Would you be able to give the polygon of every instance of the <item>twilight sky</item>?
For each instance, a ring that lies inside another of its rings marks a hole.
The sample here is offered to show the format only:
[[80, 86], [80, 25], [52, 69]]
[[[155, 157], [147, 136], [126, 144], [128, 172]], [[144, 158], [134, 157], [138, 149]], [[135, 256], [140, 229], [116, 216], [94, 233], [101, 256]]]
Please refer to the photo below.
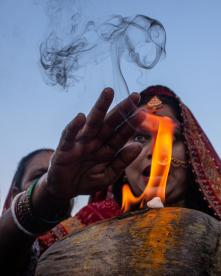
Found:
[[[220, 73], [221, 51], [221, 2], [217, 0], [188, 0], [184, 1], [170, 0], [87, 0], [83, 1], [65, 0], [19, 0], [1, 0], [0, 5], [0, 104], [0, 123], [1, 127], [0, 160], [1, 167], [0, 174], [0, 211], [19, 159], [34, 149], [42, 147], [56, 147], [61, 132], [65, 125], [80, 111], [87, 113], [90, 107], [102, 89], [106, 86], [113, 86], [113, 80], [112, 67], [110, 58], [102, 59], [99, 64], [93, 62], [81, 70], [78, 83], [67, 91], [55, 86], [48, 85], [39, 61], [39, 44], [46, 39], [51, 30], [61, 32], [69, 27], [66, 21], [77, 10], [85, 20], [101, 21], [113, 15], [130, 16], [141, 14], [151, 17], [160, 21], [165, 28], [167, 37], [166, 50], [167, 54], [153, 69], [145, 73], [126, 60], [123, 67], [130, 91], [139, 91], [152, 84], [163, 84], [174, 90], [191, 109], [207, 134], [220, 156], [221, 150], [221, 132], [220, 128], [221, 108]], [[86, 201], [81, 198], [77, 200], [77, 208]], [[117, 94], [117, 101], [121, 98], [126, 96], [126, 93]]]

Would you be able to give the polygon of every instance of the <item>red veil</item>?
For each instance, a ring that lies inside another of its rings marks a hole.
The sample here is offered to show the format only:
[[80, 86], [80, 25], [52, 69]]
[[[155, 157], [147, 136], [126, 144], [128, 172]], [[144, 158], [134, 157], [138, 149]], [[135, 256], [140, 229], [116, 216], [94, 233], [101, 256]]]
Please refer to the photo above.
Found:
[[159, 86], [152, 86], [142, 92], [143, 93], [151, 95], [163, 95], [174, 98], [178, 103], [181, 111], [181, 115], [183, 123], [183, 132], [186, 146], [188, 150], [189, 156], [189, 161], [195, 180], [198, 185], [199, 193], [202, 193], [204, 200], [208, 203], [208, 207], [212, 209], [214, 216], [221, 220], [221, 161], [218, 155], [209, 140], [192, 113], [188, 108], [172, 91], [165, 87]]

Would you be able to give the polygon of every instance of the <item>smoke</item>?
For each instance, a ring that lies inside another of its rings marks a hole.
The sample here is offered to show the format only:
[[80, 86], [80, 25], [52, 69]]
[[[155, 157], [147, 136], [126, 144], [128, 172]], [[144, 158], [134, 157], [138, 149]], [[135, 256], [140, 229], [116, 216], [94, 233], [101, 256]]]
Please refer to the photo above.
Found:
[[165, 52], [166, 34], [163, 25], [158, 21], [143, 15], [137, 15], [133, 17], [123, 17], [119, 15], [114, 16], [102, 22], [89, 21], [83, 24], [80, 14], [77, 13], [71, 16], [74, 23], [71, 27], [70, 37], [68, 38], [69, 42], [65, 42], [59, 38], [56, 32], [52, 32], [44, 42], [40, 46], [40, 61], [48, 80], [51, 85], [59, 85], [65, 88], [73, 85], [81, 79], [78, 74], [79, 70], [87, 66], [88, 64], [101, 62], [104, 58], [111, 57], [113, 68], [114, 81], [118, 88], [128, 91], [127, 84], [123, 73], [121, 64], [123, 57], [137, 65], [139, 68], [150, 69], [154, 67]]

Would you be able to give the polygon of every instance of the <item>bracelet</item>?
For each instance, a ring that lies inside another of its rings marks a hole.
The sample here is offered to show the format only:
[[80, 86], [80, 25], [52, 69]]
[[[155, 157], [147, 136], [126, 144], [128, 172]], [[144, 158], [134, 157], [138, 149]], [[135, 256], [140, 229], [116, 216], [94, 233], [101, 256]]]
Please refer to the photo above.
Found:
[[[56, 214], [56, 220], [49, 221], [36, 215], [34, 212], [32, 204], [32, 196], [39, 179], [35, 179], [32, 183], [28, 189], [28, 190], [18, 194], [13, 200], [11, 207], [11, 211], [14, 223], [15, 223], [18, 228], [19, 229], [24, 233], [30, 236], [35, 237], [40, 235], [51, 229], [66, 217], [67, 212], [65, 212], [65, 217], [64, 215], [64, 211], [62, 217], [58, 214]], [[40, 231], [36, 232], [36, 228], [38, 231], [40, 228]]]
[[13, 220], [15, 224], [18, 228], [20, 230], [24, 233], [28, 235], [29, 236], [34, 237], [37, 235], [29, 231], [21, 225], [17, 218], [15, 211], [15, 207], [17, 203], [17, 202], [21, 196], [22, 195], [26, 192], [22, 192], [22, 193], [17, 194], [13, 200], [11, 206], [11, 212]]

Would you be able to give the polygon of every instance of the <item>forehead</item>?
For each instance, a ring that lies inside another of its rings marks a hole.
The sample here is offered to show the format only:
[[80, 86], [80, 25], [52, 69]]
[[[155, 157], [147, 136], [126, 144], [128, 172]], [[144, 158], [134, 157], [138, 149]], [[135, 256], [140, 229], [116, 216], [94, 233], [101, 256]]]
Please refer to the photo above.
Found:
[[26, 168], [25, 173], [23, 177], [23, 180], [25, 180], [25, 178], [33, 172], [34, 172], [40, 169], [48, 168], [51, 155], [52, 155], [52, 152], [48, 151], [44, 151], [37, 154], [31, 159]]
[[149, 110], [146, 105], [142, 106], [143, 109], [144, 107], [146, 111], [154, 114], [160, 116], [165, 116], [170, 118], [174, 121], [175, 121], [178, 126], [180, 124], [177, 118], [176, 117], [176, 113], [174, 109], [170, 106], [167, 104], [163, 104], [162, 107], [161, 107], [155, 111], [154, 112]]
[[[181, 122], [177, 119], [175, 110], [170, 106], [167, 104], [162, 104], [161, 107], [154, 111], [147, 108], [147, 105], [144, 105], [140, 107], [141, 110], [148, 113], [158, 116], [163, 117], [169, 117], [173, 121], [175, 125], [175, 129], [174, 130], [176, 133], [182, 131], [181, 124]], [[140, 133], [140, 132], [144, 134], [147, 132], [148, 135], [151, 131], [144, 122], [144, 124], [143, 124], [142, 124], [137, 128], [137, 132]], [[152, 122], [153, 124], [155, 123], [153, 122]]]
[[48, 151], [44, 151], [42, 152], [41, 152], [35, 155], [30, 161], [28, 165], [28, 167], [33, 167], [38, 166], [43, 163], [45, 164], [48, 163], [49, 160], [52, 154], [52, 152]]

